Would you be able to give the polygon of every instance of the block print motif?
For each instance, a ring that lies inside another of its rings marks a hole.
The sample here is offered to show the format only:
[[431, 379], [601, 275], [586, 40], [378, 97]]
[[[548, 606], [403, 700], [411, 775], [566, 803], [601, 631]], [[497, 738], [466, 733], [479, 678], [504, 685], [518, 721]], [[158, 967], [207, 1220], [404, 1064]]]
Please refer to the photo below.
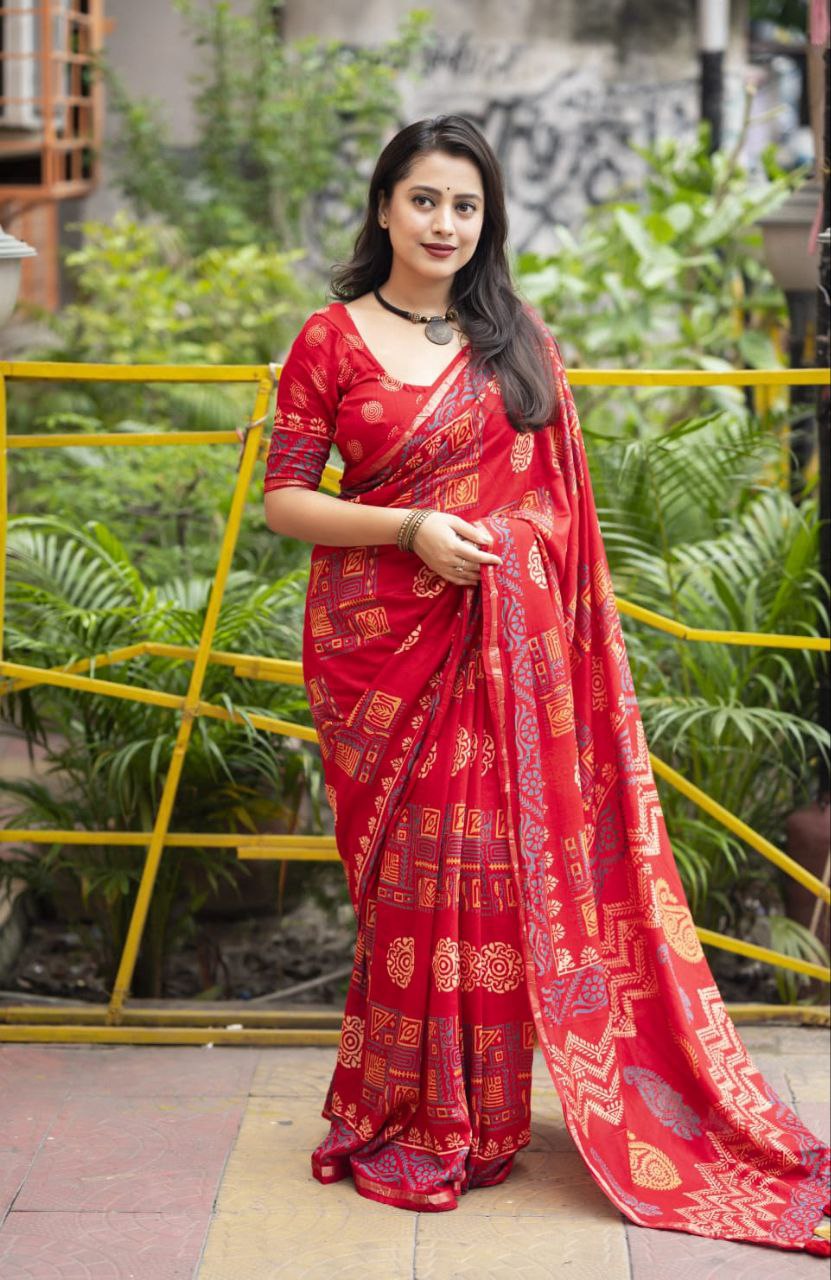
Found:
[[347, 1016], [343, 1018], [337, 1059], [341, 1066], [350, 1069], [359, 1068], [361, 1064], [361, 1051], [363, 1046], [364, 1022], [360, 1016]]
[[427, 1019], [427, 1073], [426, 1110], [428, 1117], [437, 1122], [453, 1123], [466, 1111], [464, 1070], [462, 1062], [459, 1023], [458, 1016], [442, 1017], [432, 1016]]
[[[326, 679], [322, 674], [308, 680], [307, 693], [309, 704], [319, 741], [322, 756], [324, 760], [329, 760], [334, 751], [338, 731], [344, 722], [344, 718], [335, 701]], [[330, 802], [334, 811], [337, 802], [335, 789], [328, 783], [327, 792], [331, 791]]]
[[534, 438], [531, 433], [518, 433], [511, 446], [510, 461], [512, 470], [517, 473], [527, 470], [530, 465], [533, 456]]
[[329, 658], [361, 648], [375, 638], [388, 634], [391, 630], [385, 607], [379, 602], [377, 593], [378, 571], [378, 552], [371, 547], [334, 548], [331, 556], [312, 558], [307, 603], [308, 622], [315, 652], [323, 658]]
[[678, 956], [692, 964], [696, 964], [705, 958], [689, 909], [672, 892], [666, 880], [660, 878], [655, 881], [656, 894], [661, 914], [662, 924], [669, 944]]
[[438, 990], [448, 992], [453, 990], [459, 986], [460, 978], [460, 959], [458, 942], [449, 937], [444, 937], [437, 940], [432, 957], [431, 964], [434, 981]]
[[628, 1064], [623, 1070], [623, 1077], [625, 1082], [634, 1084], [649, 1110], [664, 1126], [669, 1128], [680, 1137], [686, 1140], [701, 1136], [702, 1122], [692, 1107], [685, 1103], [680, 1092], [674, 1089], [654, 1071]]
[[593, 1015], [610, 1003], [602, 964], [595, 962], [566, 975], [551, 979], [541, 987], [541, 997], [544, 1014], [557, 1024], [563, 1024], [567, 1019]]
[[530, 545], [528, 555], [527, 568], [529, 580], [543, 590], [548, 590], [548, 580], [538, 544], [535, 542]]
[[567, 1121], [579, 1127], [584, 1135], [588, 1135], [590, 1120], [593, 1116], [612, 1126], [620, 1125], [624, 1112], [616, 1045], [611, 1021], [608, 1021], [598, 1040], [584, 1038], [571, 1031], [566, 1033], [562, 1048], [553, 1044], [547, 1045], [547, 1055], [556, 1078]]
[[420, 448], [414, 448], [402, 466], [402, 480], [406, 472], [407, 484], [401, 495], [401, 505], [415, 507], [430, 505], [440, 510], [461, 513], [478, 503], [480, 479], [478, 463], [478, 446], [482, 430], [482, 415], [474, 404], [446, 422], [442, 432], [432, 432]]
[[771, 1180], [766, 1173], [740, 1157], [752, 1151], [752, 1143], [737, 1143], [726, 1134], [708, 1131], [706, 1135], [719, 1158], [711, 1162], [696, 1162], [695, 1168], [702, 1180], [701, 1188], [683, 1193], [683, 1200], [691, 1202], [676, 1209], [679, 1219], [685, 1223], [685, 1229], [695, 1234], [728, 1238], [763, 1239], [767, 1233], [768, 1225], [784, 1202], [771, 1188]]
[[464, 939], [458, 943], [452, 938], [444, 937], [437, 940], [432, 957], [432, 969], [436, 987], [441, 991], [452, 991], [461, 985], [463, 990], [470, 991], [479, 986], [498, 994], [513, 991], [519, 986], [523, 976], [523, 963], [519, 952], [507, 943], [499, 941], [488, 943], [478, 949]]
[[664, 1191], [671, 1190], [681, 1185], [681, 1179], [673, 1162], [667, 1154], [648, 1142], [637, 1138], [633, 1132], [627, 1131], [629, 1159], [632, 1181], [637, 1185], [648, 1189]]
[[697, 990], [707, 1025], [694, 1029], [706, 1060], [709, 1078], [716, 1096], [713, 1105], [717, 1113], [734, 1125], [738, 1133], [748, 1135], [764, 1150], [769, 1151], [781, 1169], [798, 1163], [798, 1157], [783, 1140], [785, 1133], [772, 1119], [772, 1101], [763, 1090], [763, 1079], [739, 1037], [716, 985]]
[[415, 968], [415, 938], [411, 936], [401, 936], [394, 939], [389, 945], [387, 952], [387, 971], [392, 981], [399, 987], [406, 988], [412, 979]]
[[347, 774], [359, 783], [372, 784], [385, 759], [396, 723], [400, 716], [404, 704], [402, 699], [382, 690], [368, 689], [360, 697], [347, 718], [337, 730], [333, 751], [335, 763]]
[[604, 924], [603, 937], [600, 945], [612, 1009], [612, 1024], [615, 1036], [634, 1037], [638, 1033], [633, 1013], [637, 1003], [651, 1000], [658, 995], [657, 979], [651, 960], [648, 940], [643, 925], [639, 907], [626, 899], [603, 907]]
[[413, 803], [404, 806], [388, 837], [382, 854], [377, 899], [405, 908], [426, 912], [451, 909], [475, 910], [488, 918], [517, 910], [517, 896], [507, 843], [504, 808], [484, 809], [461, 803], [448, 805], [444, 810]]
[[516, 990], [524, 976], [523, 963], [519, 952], [507, 942], [496, 941], [485, 944], [478, 949], [463, 941], [460, 945], [461, 981], [463, 990], [471, 990], [478, 985], [489, 991], [500, 994]]
[[422, 1023], [420, 1019], [406, 1016], [394, 1008], [369, 1001], [364, 1031], [363, 1070], [361, 1080], [361, 1100], [369, 1111], [375, 1113], [397, 1109], [401, 1104], [417, 1100], [420, 1074]]
[[533, 1022], [510, 1022], [497, 1024], [468, 1027], [464, 1029], [465, 1055], [472, 1093], [480, 1108], [478, 1117], [480, 1135], [479, 1154], [490, 1159], [508, 1148], [506, 1141], [513, 1147], [517, 1127], [527, 1123], [530, 1110], [534, 1036]]

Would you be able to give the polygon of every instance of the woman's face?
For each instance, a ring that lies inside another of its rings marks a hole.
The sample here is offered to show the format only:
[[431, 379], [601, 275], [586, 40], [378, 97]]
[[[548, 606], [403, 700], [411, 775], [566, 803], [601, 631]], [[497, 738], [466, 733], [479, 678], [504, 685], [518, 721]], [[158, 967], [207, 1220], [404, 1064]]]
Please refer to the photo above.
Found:
[[382, 196], [378, 215], [380, 224], [388, 229], [392, 248], [394, 269], [402, 267], [431, 281], [449, 280], [473, 257], [482, 229], [484, 213], [484, 197], [482, 181], [477, 167], [470, 159], [434, 151], [418, 157], [413, 163], [408, 175], [395, 185], [389, 200]]

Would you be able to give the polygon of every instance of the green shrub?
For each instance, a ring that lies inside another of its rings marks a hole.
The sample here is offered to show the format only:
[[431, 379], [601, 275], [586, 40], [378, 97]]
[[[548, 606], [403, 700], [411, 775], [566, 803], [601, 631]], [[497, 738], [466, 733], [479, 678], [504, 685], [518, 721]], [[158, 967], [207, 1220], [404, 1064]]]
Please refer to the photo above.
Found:
[[[7, 649], [9, 660], [36, 666], [58, 666], [148, 639], [195, 647], [201, 630], [212, 579], [191, 576], [151, 582], [141, 576], [124, 546], [99, 522], [83, 528], [68, 520], [24, 517], [10, 522]], [[169, 710], [142, 702], [43, 685], [5, 696], [5, 719], [45, 749], [46, 764], [56, 783], [0, 781], [7, 800], [5, 825], [105, 831], [151, 830], [175, 743], [177, 723]], [[285, 738], [253, 728], [245, 714], [258, 712], [310, 725], [311, 719], [302, 686], [284, 686], [237, 676], [229, 665], [211, 664], [207, 670], [201, 698], [244, 715], [242, 725], [197, 716], [173, 808], [170, 830], [250, 833], [272, 826], [293, 830], [303, 794], [310, 795], [313, 820], [321, 826], [319, 777], [308, 752]], [[88, 916], [99, 925], [104, 942], [100, 960], [102, 981], [111, 986], [121, 956], [144, 859], [143, 848], [73, 845], [11, 848], [9, 861], [0, 861], [0, 878], [24, 878], [42, 896], [53, 900], [69, 877]], [[164, 958], [176, 937], [189, 930], [206, 892], [190, 874], [197, 868], [211, 889], [226, 881], [229, 894], [246, 869], [229, 850], [167, 849], [161, 859], [132, 994], [161, 996]], [[302, 569], [270, 583], [242, 570], [230, 575], [212, 647], [298, 660], [306, 573]], [[90, 672], [115, 683], [185, 695], [192, 662], [144, 655]]]
[[255, 245], [286, 250], [300, 246], [317, 251], [320, 270], [345, 250], [344, 229], [365, 200], [367, 166], [373, 163], [400, 108], [397, 80], [400, 71], [415, 72], [415, 60], [427, 37], [429, 10], [414, 9], [400, 25], [397, 36], [372, 47], [312, 37], [290, 43], [280, 37], [271, 0], [256, 0], [249, 15], [237, 14], [222, 0], [205, 9], [189, 0], [174, 0], [204, 54], [192, 103], [196, 134], [194, 153], [186, 169], [170, 144], [164, 109], [157, 101], [132, 99], [114, 69], [103, 59], [100, 64], [121, 129], [109, 156], [116, 181], [142, 217], [153, 215], [182, 229], [194, 253], [217, 244]]
[[[734, 388], [591, 388], [575, 390], [588, 450], [599, 517], [618, 596], [694, 627], [814, 636], [828, 633], [828, 590], [818, 570], [818, 506], [815, 477], [805, 476], [797, 505], [788, 492], [790, 419], [804, 414], [805, 405], [777, 405]], [[778, 333], [788, 318], [785, 301], [762, 262], [758, 217], [781, 202], [805, 174], [780, 172], [768, 154], [769, 182], [752, 184], [732, 153], [709, 154], [706, 125], [692, 141], [663, 140], [651, 148], [635, 148], [648, 165], [641, 201], [619, 200], [589, 210], [578, 237], [559, 227], [560, 248], [549, 256], [522, 254], [517, 263], [518, 283], [548, 319], [570, 365], [718, 370], [782, 366]], [[828, 759], [828, 735], [817, 724], [819, 658], [817, 652], [679, 640], [624, 617], [628, 648], [649, 747], [698, 787], [781, 847], [786, 815], [809, 799], [820, 757]], [[767, 926], [766, 942], [815, 961], [826, 954], [818, 941], [781, 923], [783, 874], [669, 785], [657, 782], [681, 876], [698, 924], [744, 937]], [[786, 970], [774, 971], [780, 995], [793, 1000], [802, 980]]]

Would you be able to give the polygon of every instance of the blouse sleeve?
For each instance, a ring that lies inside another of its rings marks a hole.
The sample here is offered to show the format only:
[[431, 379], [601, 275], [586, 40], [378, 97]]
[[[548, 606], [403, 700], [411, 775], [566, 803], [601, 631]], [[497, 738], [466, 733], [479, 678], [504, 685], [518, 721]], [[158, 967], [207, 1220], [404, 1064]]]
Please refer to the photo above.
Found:
[[309, 317], [295, 340], [282, 368], [278, 384], [276, 410], [266, 465], [264, 492], [291, 486], [317, 490], [334, 439], [339, 393], [337, 382], [339, 331], [318, 312]]

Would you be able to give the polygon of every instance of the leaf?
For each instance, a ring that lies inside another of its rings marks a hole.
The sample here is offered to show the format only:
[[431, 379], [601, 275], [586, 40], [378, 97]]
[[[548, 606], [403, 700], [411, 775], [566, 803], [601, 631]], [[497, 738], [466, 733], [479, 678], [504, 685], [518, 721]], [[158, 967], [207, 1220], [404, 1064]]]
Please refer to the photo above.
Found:
[[738, 339], [739, 351], [747, 366], [756, 369], [769, 369], [781, 367], [782, 362], [779, 353], [768, 335], [758, 330], [752, 329], [744, 329]]
[[648, 259], [655, 252], [656, 246], [643, 224], [634, 212], [624, 207], [620, 206], [614, 209], [614, 221], [626, 240], [641, 259]]

